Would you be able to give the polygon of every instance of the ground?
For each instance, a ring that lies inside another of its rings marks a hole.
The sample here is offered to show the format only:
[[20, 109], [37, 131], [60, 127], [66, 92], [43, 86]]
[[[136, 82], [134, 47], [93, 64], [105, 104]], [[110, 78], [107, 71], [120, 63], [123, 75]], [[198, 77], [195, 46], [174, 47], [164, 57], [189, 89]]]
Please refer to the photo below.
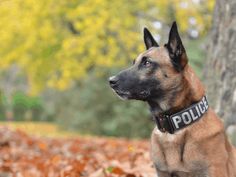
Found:
[[[130, 140], [118, 138], [92, 137], [93, 136], [53, 137], [30, 135], [21, 130], [10, 128], [2, 125], [0, 128], [0, 177], [81, 177], [111, 177], [115, 176], [134, 177], [155, 177], [155, 171], [149, 157], [149, 140]], [[36, 128], [34, 132], [38, 132]]]

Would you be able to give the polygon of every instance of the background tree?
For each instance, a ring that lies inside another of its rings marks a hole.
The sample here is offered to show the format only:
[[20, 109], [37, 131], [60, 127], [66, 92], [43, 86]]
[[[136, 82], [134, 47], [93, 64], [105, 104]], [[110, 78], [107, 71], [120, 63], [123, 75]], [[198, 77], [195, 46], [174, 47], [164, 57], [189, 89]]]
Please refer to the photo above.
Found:
[[225, 126], [227, 127], [232, 124], [236, 124], [236, 44], [236, 0], [217, 0], [214, 12], [213, 20], [213, 24], [211, 32], [211, 40], [209, 45], [208, 54], [208, 62], [205, 68], [206, 79], [205, 82], [207, 86], [207, 90], [209, 97], [211, 103], [220, 117], [224, 118]]

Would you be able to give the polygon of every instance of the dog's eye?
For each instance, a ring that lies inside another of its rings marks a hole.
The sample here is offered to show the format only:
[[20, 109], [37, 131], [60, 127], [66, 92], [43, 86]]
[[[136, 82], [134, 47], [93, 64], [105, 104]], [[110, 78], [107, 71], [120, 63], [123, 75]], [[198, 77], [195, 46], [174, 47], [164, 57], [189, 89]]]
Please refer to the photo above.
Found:
[[148, 66], [152, 63], [149, 61], [145, 61], [144, 64], [146, 66]]
[[151, 65], [151, 61], [150, 60], [149, 61], [147, 57], [143, 62], [143, 64], [145, 67], [149, 67]]
[[143, 57], [139, 66], [141, 68], [147, 68], [151, 66], [152, 65], [152, 61], [147, 57]]

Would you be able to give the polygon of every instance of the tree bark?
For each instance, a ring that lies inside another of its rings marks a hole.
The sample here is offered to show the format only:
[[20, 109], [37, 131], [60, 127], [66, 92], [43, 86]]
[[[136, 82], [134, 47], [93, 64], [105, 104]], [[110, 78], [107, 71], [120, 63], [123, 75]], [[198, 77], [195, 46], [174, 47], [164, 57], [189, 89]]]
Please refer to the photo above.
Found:
[[213, 18], [213, 24], [212, 29], [210, 33], [210, 42], [208, 46], [208, 59], [204, 70], [205, 80], [205, 84], [207, 88], [207, 94], [211, 105], [215, 109], [217, 113], [224, 121], [226, 128], [230, 125], [236, 124], [236, 0], [216, 0], [216, 3]]

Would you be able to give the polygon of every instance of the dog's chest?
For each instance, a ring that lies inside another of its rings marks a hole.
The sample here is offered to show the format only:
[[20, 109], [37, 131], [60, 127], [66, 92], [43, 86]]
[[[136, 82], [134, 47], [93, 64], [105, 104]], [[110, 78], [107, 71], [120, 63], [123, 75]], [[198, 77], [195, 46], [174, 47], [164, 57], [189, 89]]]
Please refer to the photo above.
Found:
[[[157, 169], [164, 171], [172, 172], [179, 171], [190, 173], [196, 169], [198, 169], [203, 168], [199, 166], [201, 166], [202, 158], [197, 149], [194, 145], [186, 143], [183, 135], [181, 134], [185, 132], [179, 132], [179, 133], [175, 135], [167, 134], [162, 134], [160, 131], [156, 129], [153, 133], [156, 138], [152, 136], [152, 142], [151, 155]], [[197, 154], [193, 153], [191, 152], [196, 152]]]

